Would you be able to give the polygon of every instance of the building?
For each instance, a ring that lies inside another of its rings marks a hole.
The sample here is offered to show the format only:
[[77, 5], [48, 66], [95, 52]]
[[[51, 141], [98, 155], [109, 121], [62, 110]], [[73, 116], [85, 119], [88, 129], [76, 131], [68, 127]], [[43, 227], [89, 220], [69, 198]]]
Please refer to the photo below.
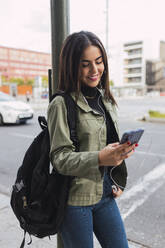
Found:
[[19, 49], [2, 46], [0, 46], [0, 73], [1, 77], [5, 79], [5, 81], [9, 81], [12, 78], [21, 78], [25, 80], [25, 81], [29, 79], [33, 79], [38, 76], [46, 76], [48, 75], [48, 71], [51, 67], [51, 55], [47, 53], [40, 52], [27, 50], [23, 49]]
[[147, 60], [146, 63], [146, 84], [148, 89], [151, 90], [155, 90], [164, 91], [165, 93], [165, 61], [163, 60]]
[[110, 47], [110, 55], [109, 62], [110, 74], [110, 78], [114, 83], [114, 87], [111, 87], [116, 95], [131, 95], [144, 94], [146, 91], [158, 89], [161, 91], [165, 90], [165, 41], [147, 39], [143, 41], [142, 40], [138, 41], [128, 42], [123, 44], [121, 43], [114, 45]]
[[148, 89], [151, 90], [159, 90], [160, 92], [164, 91], [165, 93], [165, 43], [164, 41], [160, 41], [160, 47], [159, 45], [160, 51], [159, 59], [146, 60], [146, 84]]
[[124, 52], [123, 69], [123, 84], [126, 85], [136, 86], [143, 87], [150, 85], [155, 85], [160, 82], [158, 81], [162, 80], [164, 74], [165, 56], [165, 42], [163, 41], [154, 42], [154, 43], [150, 40], [148, 41], [140, 41], [128, 43], [124, 44], [123, 48]]
[[139, 41], [137, 42], [125, 43], [123, 47], [124, 52], [123, 69], [123, 84], [125, 85], [130, 84], [133, 86], [142, 86], [142, 88], [145, 84], [145, 67], [144, 48], [143, 41]]

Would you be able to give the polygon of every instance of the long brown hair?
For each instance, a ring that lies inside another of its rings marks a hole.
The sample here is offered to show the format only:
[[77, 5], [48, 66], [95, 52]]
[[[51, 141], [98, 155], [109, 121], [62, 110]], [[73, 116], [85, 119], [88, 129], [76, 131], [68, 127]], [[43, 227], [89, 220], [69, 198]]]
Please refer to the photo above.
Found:
[[85, 49], [91, 45], [95, 46], [99, 48], [103, 57], [104, 68], [104, 72], [101, 78], [101, 82], [98, 86], [98, 88], [100, 88], [104, 89], [104, 96], [107, 100], [111, 100], [112, 104], [116, 104], [116, 102], [113, 96], [110, 91], [109, 80], [108, 62], [106, 52], [104, 47], [102, 43], [98, 37], [94, 34], [92, 32], [84, 31], [80, 31], [82, 32], [77, 32], [72, 34], [67, 37], [63, 44], [60, 55], [59, 75], [58, 90], [61, 90], [67, 92], [65, 93], [75, 92], [77, 96], [79, 95], [81, 88], [81, 83], [79, 79], [79, 73], [80, 61], [82, 54]]

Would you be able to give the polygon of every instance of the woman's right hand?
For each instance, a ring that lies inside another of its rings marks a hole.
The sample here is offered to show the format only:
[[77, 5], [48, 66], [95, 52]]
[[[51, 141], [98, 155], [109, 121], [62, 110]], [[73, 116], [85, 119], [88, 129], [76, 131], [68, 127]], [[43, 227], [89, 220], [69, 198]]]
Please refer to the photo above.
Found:
[[123, 160], [131, 156], [133, 153], [136, 145], [130, 145], [130, 142], [125, 143], [123, 144], [119, 144], [121, 143], [117, 142], [108, 145], [99, 152], [99, 166], [117, 166], [121, 164]]

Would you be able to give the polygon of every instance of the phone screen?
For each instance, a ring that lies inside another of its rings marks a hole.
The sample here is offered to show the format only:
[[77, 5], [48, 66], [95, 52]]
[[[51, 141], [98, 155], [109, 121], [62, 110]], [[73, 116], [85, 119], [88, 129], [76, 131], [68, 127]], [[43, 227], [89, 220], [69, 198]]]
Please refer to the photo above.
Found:
[[132, 145], [133, 144], [138, 143], [141, 137], [144, 132], [144, 129], [138, 129], [136, 130], [128, 131], [124, 133], [121, 139], [120, 143], [122, 144], [129, 141]]

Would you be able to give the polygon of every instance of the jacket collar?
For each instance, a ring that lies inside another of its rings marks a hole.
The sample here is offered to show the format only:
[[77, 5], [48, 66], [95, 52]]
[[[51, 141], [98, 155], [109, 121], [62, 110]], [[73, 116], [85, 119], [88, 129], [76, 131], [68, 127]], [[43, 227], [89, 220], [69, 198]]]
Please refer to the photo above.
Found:
[[[88, 112], [95, 112], [89, 105], [87, 101], [81, 92], [80, 91], [79, 99], [78, 97], [77, 104], [83, 111]], [[103, 102], [105, 107], [108, 112], [114, 111], [113, 110], [113, 108], [111, 102], [105, 99], [106, 98], [102, 97]], [[76, 100], [76, 97], [74, 92], [72, 92], [71, 95], [74, 100]], [[104, 92], [103, 90], [98, 89], [98, 90], [102, 96], [103, 96]]]
[[[92, 111], [91, 107], [89, 106], [85, 98], [81, 92], [80, 93], [78, 99], [76, 103], [83, 111], [88, 112]], [[76, 101], [76, 96], [74, 92], [71, 93], [72, 98]]]

